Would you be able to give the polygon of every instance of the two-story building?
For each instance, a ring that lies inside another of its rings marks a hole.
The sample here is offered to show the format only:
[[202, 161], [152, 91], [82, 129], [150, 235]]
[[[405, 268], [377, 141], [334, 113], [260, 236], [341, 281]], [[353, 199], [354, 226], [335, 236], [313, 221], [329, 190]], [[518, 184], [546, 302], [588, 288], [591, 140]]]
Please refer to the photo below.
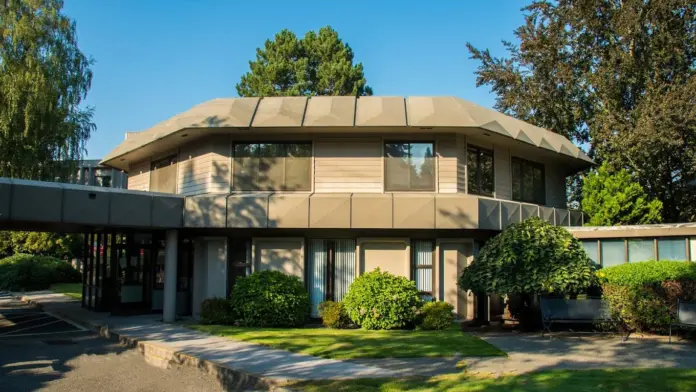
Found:
[[[186, 195], [181, 238], [186, 238], [187, 249], [179, 248], [192, 259], [180, 269], [179, 290], [191, 290], [191, 311], [196, 315], [202, 298], [227, 295], [236, 277], [261, 269], [275, 269], [301, 277], [308, 287], [313, 308], [325, 299], [340, 300], [357, 274], [377, 268], [414, 279], [424, 296], [452, 302], [461, 316], [470, 316], [471, 301], [456, 286], [457, 277], [482, 242], [510, 224], [535, 215], [557, 225], [582, 225], [582, 213], [566, 210], [566, 177], [593, 164], [591, 160], [567, 138], [455, 97], [276, 97], [215, 99], [201, 104], [140, 133], [130, 133], [127, 139], [104, 158], [101, 164], [128, 172], [128, 189]], [[120, 267], [139, 278], [139, 270], [154, 262], [154, 288], [163, 285], [163, 256]], [[153, 295], [141, 295], [137, 277], [133, 288], [121, 287], [121, 300], [141, 301]], [[191, 283], [181, 283], [192, 276]]]

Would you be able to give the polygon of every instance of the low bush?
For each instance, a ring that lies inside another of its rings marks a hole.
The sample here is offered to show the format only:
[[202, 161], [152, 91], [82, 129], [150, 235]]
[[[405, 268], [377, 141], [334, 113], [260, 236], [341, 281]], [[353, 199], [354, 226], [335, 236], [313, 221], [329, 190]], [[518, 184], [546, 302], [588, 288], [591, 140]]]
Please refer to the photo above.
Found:
[[402, 276], [397, 276], [376, 269], [360, 276], [353, 281], [343, 301], [346, 311], [351, 320], [364, 329], [402, 329], [414, 326], [422, 302], [414, 282]]
[[277, 271], [260, 271], [237, 280], [232, 290], [230, 302], [236, 324], [243, 326], [268, 327], [294, 327], [303, 326], [306, 322], [309, 314], [310, 306], [309, 296], [300, 278], [283, 274]]
[[50, 285], [56, 283], [76, 283], [81, 282], [81, 273], [74, 268], [70, 263], [53, 257], [45, 256], [37, 256], [25, 254], [17, 254], [0, 260], [0, 290], [7, 290], [15, 291], [24, 290], [40, 290], [49, 288]]
[[204, 324], [226, 324], [231, 325], [234, 323], [234, 319], [231, 306], [230, 301], [224, 298], [214, 297], [216, 298], [208, 298], [201, 303], [201, 308], [200, 321]]
[[446, 302], [428, 302], [421, 308], [420, 313], [418, 328], [425, 330], [443, 330], [449, 328], [454, 321], [454, 307], [450, 304]]
[[609, 301], [613, 315], [620, 320], [629, 331], [662, 333], [667, 330], [671, 317], [675, 316], [675, 306], [678, 297], [688, 301], [696, 301], [696, 264], [680, 261], [646, 261], [648, 262], [632, 263], [606, 268], [597, 272], [602, 284], [603, 296]]
[[342, 302], [325, 301], [319, 304], [319, 315], [322, 319], [323, 325], [329, 328], [343, 329], [349, 327], [351, 323], [351, 321], [346, 312]]

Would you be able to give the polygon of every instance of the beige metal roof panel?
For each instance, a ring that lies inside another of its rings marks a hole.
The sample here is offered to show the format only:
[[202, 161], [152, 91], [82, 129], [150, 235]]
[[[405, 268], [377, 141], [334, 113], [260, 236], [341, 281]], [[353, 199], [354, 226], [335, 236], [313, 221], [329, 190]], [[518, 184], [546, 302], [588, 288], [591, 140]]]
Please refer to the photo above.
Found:
[[471, 117], [466, 109], [462, 104], [462, 100], [460, 100], [455, 97], [408, 97], [406, 101], [408, 125], [418, 127], [465, 127], [476, 126], [475, 122]]
[[252, 126], [257, 127], [298, 127], [302, 126], [305, 109], [307, 101], [307, 97], [265, 97], [259, 102]]
[[334, 126], [338, 127], [354, 125], [356, 102], [356, 97], [338, 96], [318, 96], [316, 97], [311, 97], [308, 101], [304, 119], [303, 126], [313, 127], [314, 126]]
[[372, 96], [368, 97], [358, 97], [357, 102], [355, 126], [381, 126], [406, 127], [406, 123], [405, 102], [403, 97], [379, 97]]

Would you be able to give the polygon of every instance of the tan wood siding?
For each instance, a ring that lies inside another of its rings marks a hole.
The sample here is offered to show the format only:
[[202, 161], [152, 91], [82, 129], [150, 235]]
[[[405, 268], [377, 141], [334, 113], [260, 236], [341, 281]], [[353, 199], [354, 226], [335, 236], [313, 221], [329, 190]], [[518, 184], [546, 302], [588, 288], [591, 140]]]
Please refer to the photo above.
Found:
[[361, 193], [381, 193], [383, 189], [383, 170], [382, 147], [380, 139], [317, 139], [314, 145], [314, 192]]
[[565, 174], [553, 165], [547, 164], [545, 166], [546, 203], [549, 206], [560, 208], [567, 208]]
[[209, 193], [227, 193], [230, 191], [231, 171], [231, 140], [227, 137], [219, 137], [212, 140], [211, 153], [211, 176]]
[[147, 191], [149, 190], [150, 176], [150, 160], [145, 160], [132, 165], [128, 173], [128, 190], [136, 190]]
[[458, 175], [457, 148], [456, 138], [442, 138], [437, 140], [436, 147], [438, 177], [438, 193], [457, 193]]
[[192, 195], [208, 193], [210, 184], [212, 155], [210, 143], [199, 143], [189, 146], [184, 146], [180, 151], [179, 157], [178, 188], [178, 194]]
[[457, 160], [457, 192], [462, 193], [466, 193], [467, 169], [467, 164], [466, 166], [467, 158], [466, 139], [464, 135], [457, 135], [456, 138]]
[[512, 197], [512, 191], [510, 155], [509, 149], [499, 146], [494, 146], [494, 160], [495, 182], [495, 197], [499, 199], [510, 200]]

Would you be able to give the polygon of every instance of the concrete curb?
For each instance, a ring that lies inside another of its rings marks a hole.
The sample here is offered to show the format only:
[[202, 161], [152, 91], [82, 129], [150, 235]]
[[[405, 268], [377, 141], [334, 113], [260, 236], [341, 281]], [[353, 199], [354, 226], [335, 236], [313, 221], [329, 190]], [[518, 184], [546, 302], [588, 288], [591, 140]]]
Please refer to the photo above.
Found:
[[[129, 348], [136, 348], [144, 357], [146, 362], [151, 365], [166, 369], [174, 369], [180, 366], [193, 367], [217, 379], [221, 386], [227, 390], [238, 390], [261, 389], [276, 392], [294, 392], [287, 388], [280, 382], [262, 377], [242, 370], [231, 368], [223, 364], [199, 358], [195, 356], [173, 350], [165, 346], [146, 341], [140, 341], [136, 338], [110, 330], [108, 326], [94, 323], [76, 317], [60, 310], [51, 310], [51, 313], [96, 333], [101, 337], [116, 342]], [[18, 298], [36, 308], [43, 309], [42, 305], [38, 302], [23, 296]]]

